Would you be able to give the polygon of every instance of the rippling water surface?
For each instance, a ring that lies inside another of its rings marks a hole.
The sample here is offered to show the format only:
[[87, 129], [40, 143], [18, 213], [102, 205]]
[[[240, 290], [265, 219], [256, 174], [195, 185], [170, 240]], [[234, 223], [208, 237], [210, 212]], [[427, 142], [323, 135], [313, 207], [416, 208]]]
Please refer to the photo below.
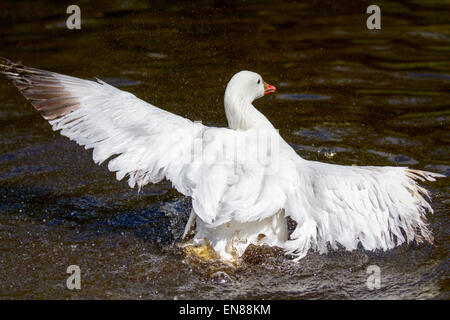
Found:
[[[339, 1], [305, 1], [301, 3], [257, 2], [202, 2], [197, 6], [181, 3], [168, 5], [161, 1], [99, 1], [95, 4], [81, 0], [82, 30], [70, 31], [65, 28], [66, 8], [71, 3], [31, 1], [2, 1], [0, 5], [0, 54], [28, 65], [85, 78], [98, 77], [167, 110], [210, 125], [226, 126], [222, 99], [226, 83], [235, 72], [244, 69], [254, 70], [279, 89], [277, 94], [257, 101], [255, 105], [279, 128], [282, 135], [304, 158], [348, 165], [397, 165], [429, 170], [449, 175], [450, 65], [450, 7], [447, 1], [381, 1], [382, 30], [367, 31], [365, 10], [370, 3], [366, 1], [350, 4]], [[249, 251], [241, 266], [233, 270], [225, 266], [205, 263], [185, 256], [177, 245], [190, 209], [189, 200], [171, 189], [168, 182], [146, 186], [140, 194], [115, 178], [104, 166], [96, 166], [91, 159], [91, 153], [51, 131], [50, 127], [5, 79], [0, 79], [0, 298], [25, 298], [204, 299], [253, 298], [262, 299], [449, 298], [449, 194], [447, 178], [426, 186], [433, 194], [434, 214], [429, 218], [436, 238], [436, 245], [405, 245], [388, 252], [334, 251], [326, 255], [311, 253], [296, 265], [274, 248]], [[66, 268], [72, 264], [80, 265], [82, 273], [82, 290], [70, 291], [65, 288]], [[366, 285], [368, 265], [378, 265], [381, 270], [381, 290], [369, 291]]]

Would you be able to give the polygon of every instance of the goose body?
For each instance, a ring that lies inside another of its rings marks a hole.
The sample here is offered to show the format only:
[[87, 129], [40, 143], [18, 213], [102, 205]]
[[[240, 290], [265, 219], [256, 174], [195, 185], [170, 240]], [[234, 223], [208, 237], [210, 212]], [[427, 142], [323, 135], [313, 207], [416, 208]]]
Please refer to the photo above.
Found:
[[[1, 58], [1, 70], [51, 125], [53, 129], [88, 149], [93, 149], [93, 160], [97, 163], [108, 161], [108, 170], [115, 172], [118, 181], [127, 176], [129, 186], [141, 188], [148, 183], [157, 183], [166, 177], [180, 193], [192, 198], [192, 211], [183, 236], [194, 233], [189, 245], [209, 245], [222, 260], [237, 261], [250, 244], [266, 244], [283, 248], [299, 261], [311, 248], [325, 254], [329, 244], [333, 249], [339, 244], [349, 250], [356, 249], [359, 243], [367, 250], [390, 249], [405, 242], [432, 242], [433, 238], [426, 219], [426, 213], [433, 211], [427, 200], [429, 193], [417, 184], [417, 180], [434, 180], [442, 175], [403, 167], [345, 166], [304, 160], [285, 142], [267, 118], [253, 106], [253, 101], [276, 90], [254, 72], [242, 71], [233, 76], [226, 88], [224, 102], [228, 128], [208, 127], [158, 108], [100, 80], [91, 81], [28, 67]], [[297, 224], [295, 229], [289, 236], [287, 228], [287, 216]]]

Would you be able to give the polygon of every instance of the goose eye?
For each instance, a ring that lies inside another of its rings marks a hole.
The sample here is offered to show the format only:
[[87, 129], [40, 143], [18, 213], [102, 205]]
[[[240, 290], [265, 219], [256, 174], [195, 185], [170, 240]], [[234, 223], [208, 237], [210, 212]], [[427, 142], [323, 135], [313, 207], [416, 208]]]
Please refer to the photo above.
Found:
[[260, 84], [261, 80], [259, 79], [257, 83]]

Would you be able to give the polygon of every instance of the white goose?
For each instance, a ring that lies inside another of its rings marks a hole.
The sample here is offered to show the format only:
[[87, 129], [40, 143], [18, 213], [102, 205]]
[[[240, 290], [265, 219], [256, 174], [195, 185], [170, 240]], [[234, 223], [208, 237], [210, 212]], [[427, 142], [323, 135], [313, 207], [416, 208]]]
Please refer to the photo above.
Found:
[[[108, 170], [115, 172], [118, 180], [128, 176], [128, 186], [140, 188], [148, 183], [157, 183], [166, 177], [180, 193], [192, 198], [193, 209], [185, 229], [185, 237], [195, 224], [195, 234], [189, 245], [208, 245], [223, 260], [236, 261], [250, 244], [266, 244], [283, 248], [298, 260], [305, 256], [310, 248], [326, 253], [328, 244], [334, 249], [338, 243], [348, 250], [356, 249], [360, 242], [366, 250], [387, 249], [411, 241], [432, 243], [433, 239], [425, 214], [434, 211], [424, 197], [429, 197], [428, 192], [417, 184], [416, 179], [434, 181], [440, 174], [399, 167], [365, 167], [336, 165], [304, 160], [283, 140], [268, 119], [251, 104], [254, 100], [275, 91], [275, 87], [266, 84], [256, 72], [242, 71], [234, 75], [227, 85], [224, 102], [229, 128], [208, 127], [163, 110], [143, 101], [100, 80], [90, 81], [24, 66], [1, 58], [2, 72], [50, 123], [53, 129], [88, 149], [93, 148], [93, 160], [99, 164], [109, 159]], [[289, 236], [287, 229], [287, 216], [297, 223], [295, 230]]]

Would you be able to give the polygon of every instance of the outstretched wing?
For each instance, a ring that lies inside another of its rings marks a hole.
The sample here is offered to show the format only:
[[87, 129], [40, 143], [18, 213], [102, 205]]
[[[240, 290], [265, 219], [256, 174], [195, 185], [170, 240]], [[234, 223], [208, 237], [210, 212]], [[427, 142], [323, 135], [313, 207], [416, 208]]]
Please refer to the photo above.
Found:
[[366, 250], [373, 250], [379, 248], [384, 250], [392, 248], [397, 245], [415, 240], [419, 243], [424, 240], [432, 243], [433, 238], [428, 226], [425, 214], [433, 211], [431, 207], [425, 198], [429, 198], [428, 192], [417, 184], [416, 180], [427, 181], [434, 181], [436, 177], [444, 177], [439, 174], [400, 167], [365, 167], [336, 165], [310, 161], [300, 161], [298, 165], [299, 179], [299, 187], [296, 194], [291, 197], [292, 203], [297, 206], [297, 210], [288, 210], [289, 214], [298, 224], [296, 230], [292, 233], [290, 241], [286, 244], [286, 248], [292, 252], [298, 254], [300, 258], [311, 248], [326, 252], [328, 242], [333, 249], [339, 244], [350, 250], [356, 249], [360, 242]]
[[128, 182], [131, 187], [138, 186], [139, 188], [150, 182], [156, 183], [167, 177], [181, 193], [190, 194], [190, 185], [183, 177], [182, 172], [184, 163], [189, 162], [194, 139], [201, 136], [205, 127], [197, 123], [158, 108], [137, 98], [132, 94], [118, 89], [100, 80], [95, 81], [85, 80], [60, 74], [23, 66], [1, 58], [2, 73], [12, 80], [14, 84], [51, 125], [54, 131], [60, 130], [60, 133], [88, 149], [93, 148], [93, 160], [99, 164], [109, 159], [108, 169], [115, 172], [118, 180], [128, 175]]
[[[96, 163], [108, 162], [108, 170], [115, 172], [118, 181], [127, 176], [130, 187], [138, 186], [140, 188], [148, 183], [157, 183], [166, 177], [180, 193], [192, 197], [195, 213], [212, 226], [222, 224], [234, 218], [243, 221], [253, 221], [273, 214], [281, 208], [285, 200], [282, 187], [270, 172], [270, 164], [258, 163], [258, 133], [254, 130], [240, 132], [223, 128], [210, 128], [158, 108], [137, 98], [132, 94], [118, 89], [100, 80], [94, 81], [86, 80], [24, 66], [0, 58], [2, 73], [12, 80], [14, 84], [51, 125], [53, 129], [88, 149], [93, 149], [93, 158]], [[277, 142], [279, 138], [276, 132], [268, 132]], [[261, 147], [264, 152], [270, 145], [266, 143]], [[272, 154], [277, 156], [277, 149], [272, 149]], [[285, 176], [293, 176], [290, 172]]]

